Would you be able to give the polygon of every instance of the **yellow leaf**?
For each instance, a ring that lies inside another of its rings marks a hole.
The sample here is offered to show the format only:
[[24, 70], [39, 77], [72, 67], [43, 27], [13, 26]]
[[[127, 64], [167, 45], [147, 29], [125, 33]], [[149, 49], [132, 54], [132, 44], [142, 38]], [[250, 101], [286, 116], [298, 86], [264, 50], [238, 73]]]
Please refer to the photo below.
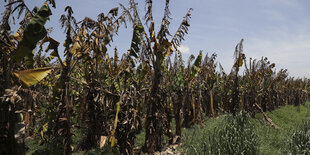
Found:
[[100, 139], [100, 146], [99, 144], [100, 149], [105, 145], [107, 138], [107, 136], [101, 136]]
[[234, 67], [241, 67], [243, 64], [243, 59], [241, 58], [237, 58], [239, 59], [235, 62]]
[[40, 132], [41, 137], [44, 141], [44, 133], [47, 132], [48, 128], [48, 123], [46, 123], [42, 126], [42, 130]]
[[113, 137], [112, 135], [111, 140], [111, 147], [112, 147], [116, 146], [114, 145], [117, 144], [117, 140], [114, 135]]
[[42, 129], [40, 133], [42, 139], [44, 140], [44, 133]]
[[26, 87], [30, 87], [30, 86], [35, 84], [37, 83], [47, 76], [52, 70], [52, 68], [50, 67], [44, 67], [46, 68], [41, 68], [25, 70], [24, 71], [14, 72], [14, 76], [20, 80]]
[[155, 32], [153, 30], [151, 38], [151, 42], [155, 42], [156, 40], [155, 36]]
[[83, 26], [79, 31], [77, 37], [76, 36], [76, 41], [80, 42], [84, 42], [84, 38], [88, 35], [87, 32]]
[[45, 123], [42, 128], [43, 133], [44, 132], [47, 132], [48, 128], [48, 123]]
[[114, 135], [115, 135], [116, 130], [117, 126], [118, 119], [118, 115], [120, 111], [120, 102], [118, 102], [117, 105], [117, 110], [115, 118], [114, 127], [113, 131], [112, 132], [110, 140], [111, 142], [111, 147], [113, 147], [117, 142], [117, 140]]
[[54, 77], [57, 79], [59, 79], [60, 75], [61, 74], [59, 74]]
[[78, 51], [81, 47], [78, 42], [75, 42], [71, 50], [70, 51], [71, 54], [74, 55], [77, 53], [77, 49]]
[[165, 55], [166, 57], [171, 55], [171, 54], [173, 51], [171, 46], [169, 46]]
[[13, 35], [13, 36], [19, 43], [22, 39], [19, 32], [17, 32]]
[[98, 46], [99, 46], [99, 39], [97, 38], [95, 38], [95, 45]]
[[243, 64], [243, 59], [239, 59], [239, 66], [240, 68]]
[[83, 26], [82, 28], [82, 32], [83, 36], [87, 36], [87, 32], [85, 28]]
[[24, 30], [22, 26], [20, 27], [19, 28], [13, 36], [15, 40], [17, 40], [19, 43], [22, 39], [21, 34], [22, 34]]

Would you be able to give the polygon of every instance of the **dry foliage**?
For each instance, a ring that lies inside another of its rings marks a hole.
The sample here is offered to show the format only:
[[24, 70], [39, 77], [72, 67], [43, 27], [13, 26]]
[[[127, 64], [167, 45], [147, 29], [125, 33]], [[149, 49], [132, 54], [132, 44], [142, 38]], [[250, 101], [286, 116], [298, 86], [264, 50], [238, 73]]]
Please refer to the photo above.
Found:
[[[49, 36], [44, 24], [51, 12], [49, 5], [56, 6], [55, 1], [51, 0], [45, 2], [41, 8], [30, 11], [23, 2], [10, 0], [4, 12], [0, 28], [0, 44], [1, 54], [0, 81], [4, 84], [0, 86], [1, 99], [0, 110], [0, 150], [5, 153], [12, 154], [18, 154], [20, 150], [14, 149], [18, 144], [23, 151], [23, 137], [28, 136], [40, 136], [43, 143], [49, 146], [49, 153], [70, 154], [74, 151], [86, 150], [110, 146], [109, 151], [119, 150], [120, 154], [135, 154], [136, 135], [144, 129], [146, 133], [144, 152], [151, 153], [162, 150], [165, 144], [181, 143], [181, 127], [190, 127], [194, 124], [203, 124], [202, 115], [214, 117], [221, 113], [236, 113], [241, 110], [246, 110], [253, 115], [258, 112], [264, 112], [288, 104], [300, 105], [309, 99], [309, 79], [295, 79], [288, 76], [287, 70], [275, 71], [275, 65], [266, 58], [247, 60], [242, 47], [243, 39], [236, 46], [234, 57], [235, 62], [230, 73], [225, 73], [221, 65], [216, 62], [216, 54], [203, 56], [202, 50], [197, 57], [191, 55], [186, 65], [178, 48], [181, 44], [189, 30], [192, 9], [189, 9], [176, 32], [172, 35], [169, 30], [170, 20], [169, 0], [166, 0], [164, 14], [158, 31], [155, 30], [155, 25], [152, 13], [153, 0], [146, 0], [146, 13], [141, 20], [135, 1], [130, 0], [128, 7], [113, 8], [107, 14], [101, 13], [96, 20], [86, 17], [81, 21], [75, 21], [73, 9], [69, 6], [65, 8], [66, 14], [61, 16], [60, 23], [66, 32], [65, 49], [65, 57], [63, 61], [58, 52], [58, 47], [60, 43]], [[114, 56], [109, 56], [108, 47], [121, 26], [132, 24], [132, 40], [128, 52], [120, 56], [118, 50], [114, 49]], [[9, 20], [13, 18], [17, 9], [19, 18], [25, 10], [25, 16], [22, 20], [20, 29], [14, 35], [10, 31]], [[72, 147], [72, 138], [74, 128], [79, 128], [85, 133], [78, 145]], [[26, 132], [20, 132], [22, 140], [14, 138], [14, 127], [23, 122], [26, 127]], [[48, 43], [45, 56], [42, 56], [44, 43]], [[31, 25], [39, 23], [40, 31], [36, 31]], [[33, 56], [32, 50], [38, 45], [39, 49]], [[175, 133], [172, 129], [173, 118], [176, 124]], [[245, 71], [240, 74], [240, 67], [245, 66]], [[164, 141], [164, 136], [168, 136], [168, 141]]]

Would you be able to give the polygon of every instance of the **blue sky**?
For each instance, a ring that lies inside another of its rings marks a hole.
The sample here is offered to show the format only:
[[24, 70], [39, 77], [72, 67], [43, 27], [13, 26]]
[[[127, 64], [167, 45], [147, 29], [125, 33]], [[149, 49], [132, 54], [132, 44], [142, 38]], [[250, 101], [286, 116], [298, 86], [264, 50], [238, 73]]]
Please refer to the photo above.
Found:
[[[218, 56], [217, 60], [222, 64], [226, 72], [229, 72], [233, 63], [233, 54], [235, 46], [241, 38], [245, 38], [244, 45], [244, 51], [247, 58], [255, 58], [260, 59], [263, 55], [276, 64], [277, 71], [281, 68], [288, 69], [290, 76], [310, 78], [310, 40], [310, 17], [309, 0], [190, 0], [171, 0], [170, 7], [172, 18], [170, 29], [173, 34], [189, 8], [193, 8], [190, 30], [181, 47], [184, 59], [191, 54], [197, 55], [201, 49], [204, 54], [216, 52]], [[51, 36], [61, 42], [65, 39], [65, 35], [60, 28], [59, 19], [65, 8], [68, 5], [72, 6], [76, 20], [81, 20], [86, 16], [95, 19], [100, 12], [107, 13], [111, 8], [118, 7], [120, 3], [128, 6], [128, 1], [122, 0], [56, 0], [57, 9], [52, 9], [53, 14], [45, 27], [53, 27], [54, 29]], [[114, 38], [115, 42], [111, 44], [110, 52], [116, 46], [120, 52], [126, 52], [129, 47], [132, 33], [130, 29], [121, 28], [118, 36]], [[154, 0], [154, 17], [156, 23], [160, 23], [163, 13], [165, 0]], [[40, 6], [44, 1], [38, 0], [25, 0], [29, 7]], [[145, 14], [144, 5], [144, 0], [135, 0], [139, 5], [141, 16]], [[4, 1], [0, 1], [0, 12], [2, 13], [4, 9]], [[155, 25], [155, 29], [159, 30], [159, 25]]]

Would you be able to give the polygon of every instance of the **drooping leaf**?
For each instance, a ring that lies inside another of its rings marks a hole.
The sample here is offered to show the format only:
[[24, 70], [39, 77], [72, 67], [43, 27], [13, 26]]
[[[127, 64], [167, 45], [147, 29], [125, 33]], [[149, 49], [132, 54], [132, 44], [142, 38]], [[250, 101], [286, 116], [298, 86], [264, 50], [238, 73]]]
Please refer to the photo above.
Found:
[[165, 54], [166, 57], [170, 56], [173, 52], [172, 46], [170, 45], [167, 50]]
[[156, 39], [155, 34], [154, 26], [154, 22], [151, 22], [150, 26], [149, 31], [151, 35], [151, 42], [155, 42]]
[[22, 40], [20, 32], [21, 27], [20, 29], [19, 27], [19, 30], [12, 36], [19, 42]]
[[50, 67], [46, 67], [44, 68], [40, 68], [32, 69], [16, 72], [14, 72], [14, 76], [19, 79], [20, 79], [21, 83], [27, 87], [29, 87], [37, 83], [47, 76], [52, 70], [52, 68]]
[[173, 43], [174, 48], [175, 48], [181, 45], [182, 40], [184, 40], [184, 35], [188, 33], [188, 27], [190, 26], [189, 24], [189, 20], [191, 17], [191, 11], [194, 9], [190, 8], [187, 13], [184, 17], [183, 20], [178, 29], [174, 35], [171, 41], [171, 43]]
[[175, 80], [175, 85], [176, 83], [175, 87], [179, 89], [182, 88], [180, 89], [184, 88], [185, 84], [184, 83], [184, 78], [183, 73], [184, 75], [183, 71], [184, 73], [183, 68], [183, 66], [180, 66], [176, 73], [174, 80]]
[[58, 56], [58, 52], [56, 51], [52, 51], [50, 55], [56, 57], [54, 56]]
[[81, 47], [79, 43], [80, 42], [75, 42], [72, 47], [70, 51], [71, 54], [74, 55], [77, 53], [77, 52]]
[[109, 15], [110, 14], [113, 16], [117, 16], [118, 14], [118, 7], [114, 8], [109, 11]]
[[45, 58], [43, 61], [45, 65], [48, 65], [51, 61], [52, 60], [56, 57], [52, 55], [50, 55], [50, 56]]
[[117, 126], [118, 120], [118, 115], [120, 111], [121, 107], [120, 109], [120, 102], [119, 102], [116, 104], [117, 108], [116, 106], [117, 109], [114, 123], [114, 127], [112, 131], [110, 139], [111, 143], [111, 147], [115, 146], [116, 142], [117, 144], [117, 139], [115, 138], [115, 134]]
[[100, 139], [99, 147], [100, 149], [103, 148], [106, 142], [107, 138], [107, 136], [101, 136]]
[[44, 141], [45, 137], [44, 139], [44, 133], [46, 133], [48, 129], [48, 123], [45, 123], [42, 127], [42, 128], [40, 132], [41, 137]]
[[234, 65], [234, 67], [241, 67], [243, 65], [244, 57], [245, 57], [244, 54], [240, 54], [239, 58], [237, 60]]
[[138, 54], [136, 53], [139, 53], [141, 42], [141, 36], [140, 38], [142, 31], [143, 33], [144, 29], [142, 25], [137, 25], [139, 26], [135, 26], [133, 33], [131, 45], [131, 47], [129, 51], [130, 52], [129, 55], [131, 56], [135, 56], [133, 57], [138, 58]]
[[120, 86], [117, 80], [114, 79], [113, 82], [113, 84], [117, 92], [120, 93], [121, 91]]
[[47, 32], [44, 26], [50, 15], [52, 14], [50, 9], [46, 2], [45, 2], [34, 17], [31, 20], [24, 30], [23, 38], [22, 39], [18, 45], [17, 49], [13, 56], [14, 60], [17, 62], [26, 57], [28, 58], [29, 63], [28, 67], [32, 68], [33, 62], [33, 52], [32, 52], [35, 48], [38, 41], [42, 39], [46, 36]]
[[114, 55], [114, 66], [117, 70], [118, 66], [117, 68], [119, 62], [119, 58], [118, 55], [117, 48], [115, 48]]
[[237, 44], [235, 50], [234, 54], [235, 60], [234, 66], [233, 66], [234, 68], [238, 67], [238, 68], [242, 66], [243, 65], [243, 61], [245, 58], [245, 56], [243, 52], [243, 41], [245, 40], [241, 39], [240, 43]]
[[48, 37], [43, 37], [45, 38], [41, 41], [40, 45], [42, 45], [47, 42], [49, 42], [49, 44], [45, 50], [45, 52], [48, 52], [50, 50], [58, 51], [58, 47], [60, 43], [54, 39], [50, 37], [46, 36]]
[[52, 3], [52, 7], [56, 8], [56, 5], [55, 0], [47, 0], [51, 5]]
[[192, 67], [190, 77], [192, 79], [197, 76], [198, 73], [200, 69], [200, 66], [202, 58], [202, 53], [200, 50], [200, 53], [197, 57]]

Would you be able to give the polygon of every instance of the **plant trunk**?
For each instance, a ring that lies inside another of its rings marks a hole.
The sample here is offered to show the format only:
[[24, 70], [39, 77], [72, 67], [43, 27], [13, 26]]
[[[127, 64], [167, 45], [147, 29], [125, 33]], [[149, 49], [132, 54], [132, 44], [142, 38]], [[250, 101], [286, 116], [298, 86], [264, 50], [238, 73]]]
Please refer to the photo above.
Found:
[[[67, 65], [63, 67], [59, 80], [54, 88], [55, 93], [54, 98], [55, 96], [56, 109], [59, 109], [56, 113], [56, 117], [55, 124], [53, 131], [54, 135], [54, 139], [56, 146], [57, 151], [63, 151], [62, 153], [67, 155], [72, 153], [71, 143], [72, 143], [71, 135], [72, 137], [71, 130], [70, 120], [71, 116], [71, 109], [70, 102], [69, 102], [71, 99], [69, 91], [70, 73], [70, 63], [72, 55], [69, 51], [66, 58], [66, 63]], [[59, 145], [62, 144], [61, 146]]]
[[[182, 91], [178, 92], [177, 99], [175, 103], [174, 104], [174, 113], [175, 117], [176, 129], [176, 136], [177, 136], [181, 137], [182, 125], [181, 110], [181, 108], [183, 104], [183, 96], [181, 92]], [[176, 141], [179, 142], [181, 141]]]
[[[16, 122], [15, 119], [15, 112], [14, 105], [11, 103], [3, 101], [0, 101], [0, 154], [10, 154], [14, 155], [17, 154], [16, 147], [16, 141], [14, 135], [14, 130]], [[2, 49], [1, 48], [2, 61], [2, 67], [3, 73], [2, 78], [4, 78], [0, 80], [4, 82], [2, 88], [2, 90], [0, 90], [0, 97], [3, 97], [5, 93], [5, 89], [7, 89], [11, 87], [11, 77], [12, 65], [10, 65], [8, 52]], [[0, 31], [3, 31], [4, 35], [9, 35], [7, 34], [10, 29], [9, 20], [12, 10], [12, 5], [8, 5], [5, 10], [3, 14], [2, 20], [2, 24], [0, 26]], [[9, 3], [13, 3], [13, 0], [10, 0]]]
[[210, 90], [209, 94], [210, 92], [210, 104], [211, 114], [214, 118], [216, 115], [214, 109], [214, 105], [213, 94], [213, 90]]
[[0, 121], [1, 125], [0, 130], [1, 135], [0, 136], [0, 154], [6, 154], [15, 155], [17, 154], [16, 149], [16, 141], [14, 137], [15, 125], [16, 121], [15, 120], [14, 110], [15, 110], [13, 103], [1, 101], [0, 112]]
[[235, 116], [239, 108], [239, 101], [240, 103], [239, 94], [239, 80], [238, 76], [239, 68], [237, 65], [236, 70], [236, 74], [234, 78], [233, 88], [232, 97], [232, 101], [231, 105], [230, 110], [234, 116]]
[[148, 102], [147, 107], [146, 129], [145, 144], [144, 148], [146, 152], [152, 154], [156, 151], [159, 151], [162, 147], [163, 124], [164, 122], [164, 107], [161, 102], [159, 94], [160, 90], [159, 91], [160, 87], [159, 87], [162, 76], [161, 73], [161, 61], [160, 56], [156, 56], [156, 61], [154, 67], [154, 74], [152, 81], [151, 95]]

